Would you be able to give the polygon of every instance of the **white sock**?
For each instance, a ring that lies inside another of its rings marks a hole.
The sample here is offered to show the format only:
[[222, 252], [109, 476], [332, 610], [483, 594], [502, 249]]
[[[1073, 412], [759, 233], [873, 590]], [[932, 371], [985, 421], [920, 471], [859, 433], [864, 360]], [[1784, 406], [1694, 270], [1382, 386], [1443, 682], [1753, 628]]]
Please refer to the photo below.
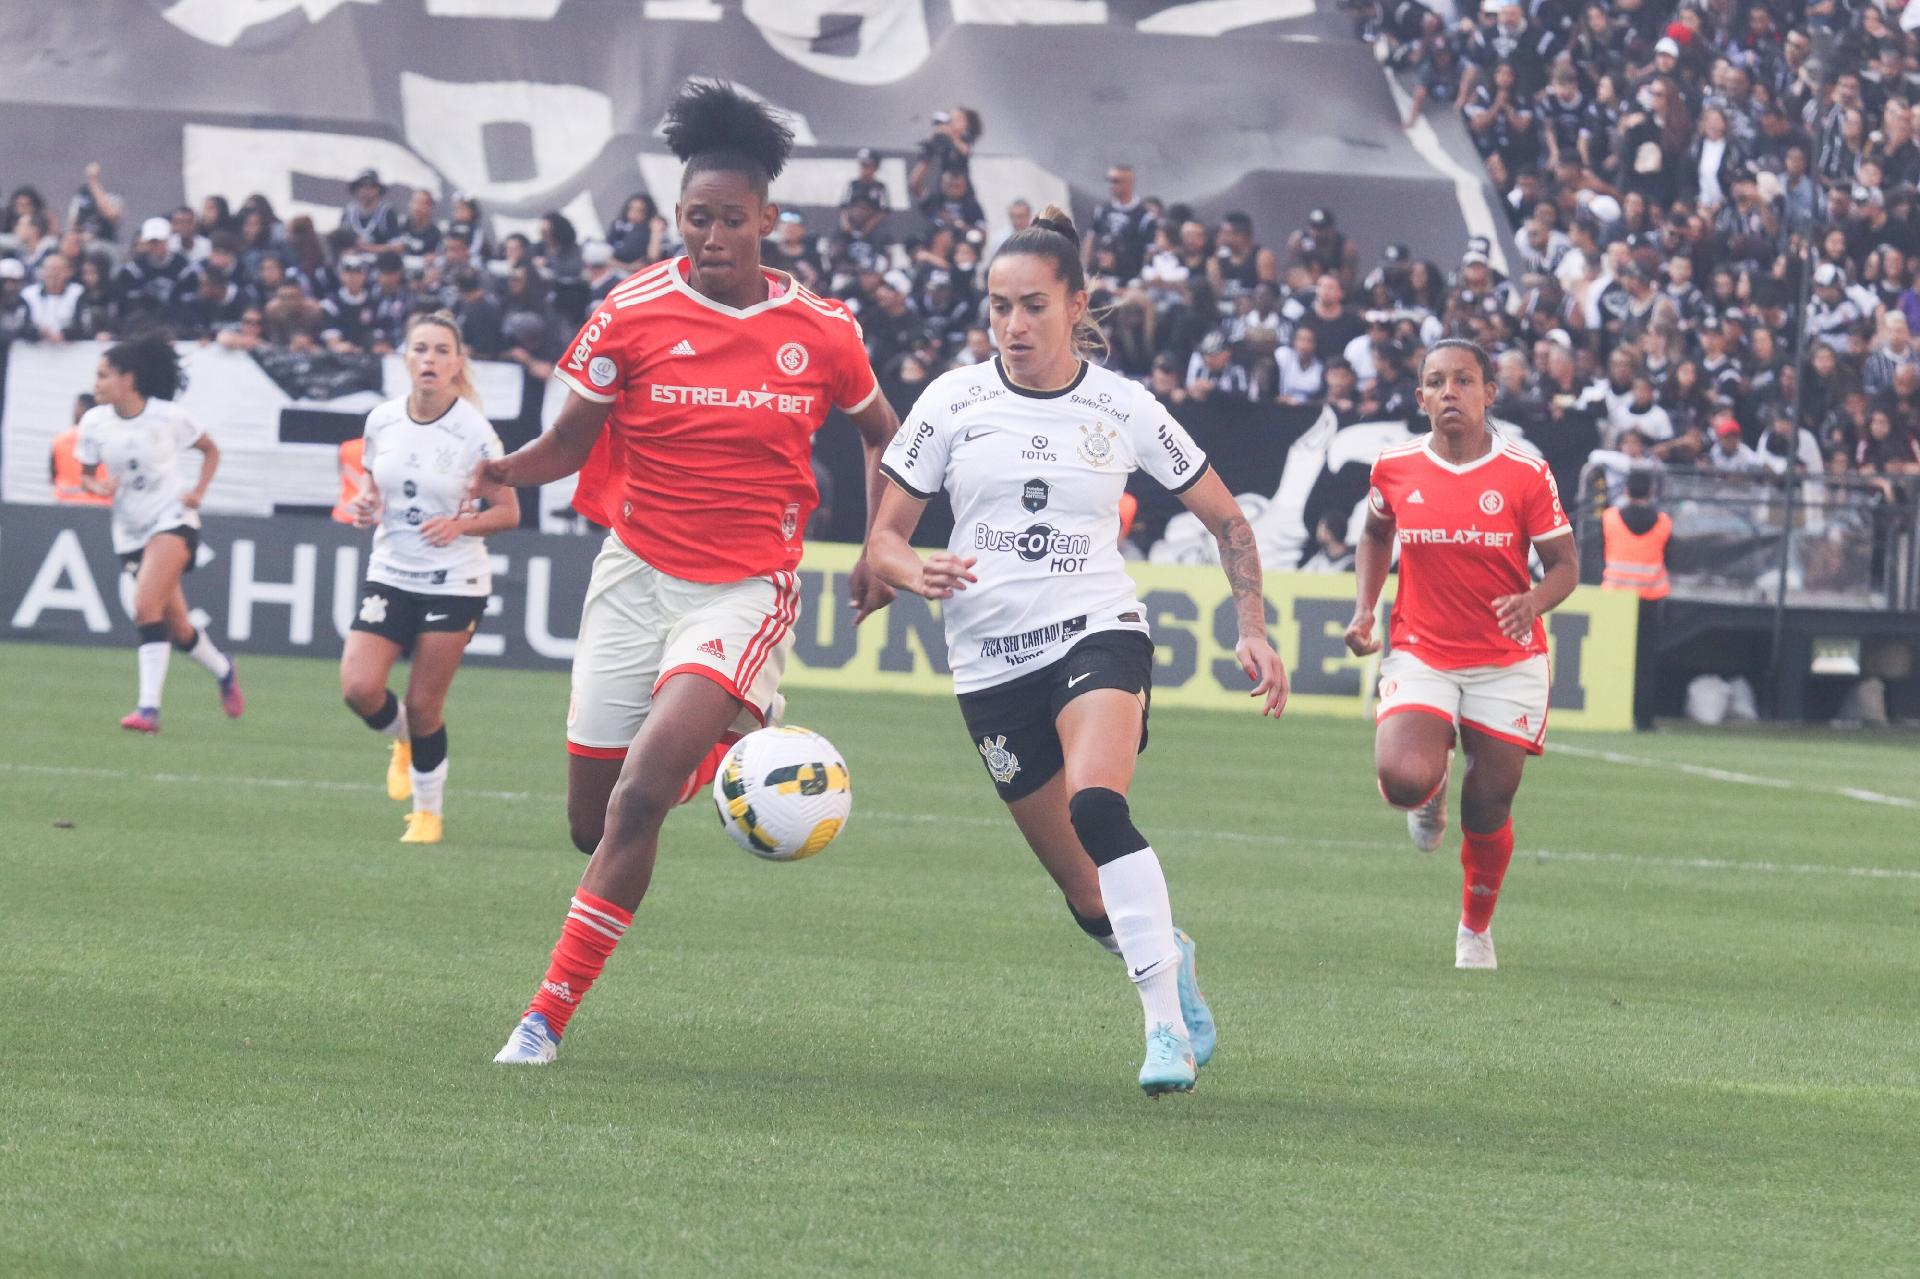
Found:
[[195, 642], [189, 651], [189, 656], [220, 680], [225, 680], [232, 670], [231, 661], [213, 642], [204, 630], [197, 630]]
[[417, 769], [410, 769], [413, 791], [413, 811], [442, 815], [445, 785], [450, 761], [443, 759], [439, 765], [431, 771], [423, 772]]
[[137, 707], [157, 710], [161, 704], [161, 697], [172, 648], [170, 640], [139, 644], [137, 651], [138, 679], [139, 690]]
[[388, 736], [400, 740], [410, 740], [407, 714], [404, 702], [397, 702], [397, 713], [393, 721], [379, 731]]
[[1182, 1034], [1187, 1033], [1178, 1000], [1179, 949], [1175, 940], [1169, 898], [1162, 867], [1150, 846], [1098, 867], [1102, 896], [1125, 963], [1141, 999], [1147, 1032], [1164, 1022]]

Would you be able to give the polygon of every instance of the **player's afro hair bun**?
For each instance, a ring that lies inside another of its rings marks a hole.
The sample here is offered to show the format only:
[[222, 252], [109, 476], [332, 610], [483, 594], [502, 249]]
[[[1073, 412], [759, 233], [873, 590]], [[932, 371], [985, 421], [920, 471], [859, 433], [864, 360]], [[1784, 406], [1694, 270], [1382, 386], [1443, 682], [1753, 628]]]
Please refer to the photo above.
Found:
[[663, 131], [670, 149], [688, 166], [686, 174], [715, 169], [742, 169], [760, 186], [778, 176], [787, 162], [794, 143], [794, 132], [779, 114], [724, 81], [698, 80], [689, 82], [667, 110]]

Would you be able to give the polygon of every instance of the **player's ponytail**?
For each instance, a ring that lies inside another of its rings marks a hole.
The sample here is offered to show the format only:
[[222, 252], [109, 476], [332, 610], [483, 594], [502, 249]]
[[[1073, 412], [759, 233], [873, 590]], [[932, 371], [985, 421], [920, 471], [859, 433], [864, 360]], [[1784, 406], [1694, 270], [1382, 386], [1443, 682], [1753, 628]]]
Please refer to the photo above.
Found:
[[699, 172], [723, 171], [744, 173], [756, 193], [764, 200], [770, 183], [783, 170], [795, 142], [793, 130], [779, 114], [722, 80], [691, 80], [668, 108], [662, 130], [669, 147], [685, 164], [683, 183]]
[[146, 398], [173, 400], [185, 388], [186, 380], [178, 355], [166, 330], [154, 329], [115, 344], [107, 349], [104, 357], [115, 370], [132, 375], [136, 392]]
[[470, 377], [470, 358], [457, 317], [451, 310], [441, 309], [436, 311], [415, 313], [407, 322], [406, 337], [409, 341], [417, 328], [426, 325], [434, 325], [445, 329], [451, 334], [456, 351], [461, 361], [458, 374], [450, 380], [450, 385], [458, 397], [467, 401], [477, 408], [482, 407], [480, 396]]
[[[1028, 227], [1009, 236], [995, 252], [994, 261], [1006, 255], [1023, 254], [1044, 258], [1052, 264], [1058, 278], [1065, 284], [1069, 298], [1087, 290], [1087, 282], [1080, 254], [1080, 236], [1069, 213], [1056, 205], [1049, 203]], [[1110, 345], [1094, 311], [1090, 307], [1074, 325], [1072, 340], [1076, 355], [1103, 362], [1110, 351]]]

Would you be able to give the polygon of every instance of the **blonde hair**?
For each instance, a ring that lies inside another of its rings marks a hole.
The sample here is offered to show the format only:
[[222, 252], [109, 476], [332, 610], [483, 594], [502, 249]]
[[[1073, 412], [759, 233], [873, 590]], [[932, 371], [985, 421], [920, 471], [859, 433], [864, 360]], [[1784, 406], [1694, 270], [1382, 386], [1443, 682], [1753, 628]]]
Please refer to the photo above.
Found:
[[444, 328], [453, 335], [454, 343], [462, 362], [458, 376], [452, 380], [452, 387], [459, 398], [466, 400], [477, 408], [482, 406], [480, 396], [471, 379], [469, 367], [469, 356], [458, 318], [452, 311], [443, 308], [432, 312], [423, 312], [413, 315], [407, 322], [403, 344], [409, 343], [416, 328], [430, 324]]
[[[1028, 227], [1008, 237], [995, 253], [995, 258], [1009, 254], [1025, 254], [1045, 258], [1053, 264], [1057, 275], [1066, 284], [1069, 295], [1087, 292], [1087, 282], [1080, 254], [1080, 237], [1070, 214], [1059, 206], [1049, 203]], [[1111, 353], [1110, 345], [1099, 320], [1111, 306], [1097, 314], [1090, 305], [1081, 318], [1074, 323], [1071, 339], [1075, 355], [1103, 363]]]

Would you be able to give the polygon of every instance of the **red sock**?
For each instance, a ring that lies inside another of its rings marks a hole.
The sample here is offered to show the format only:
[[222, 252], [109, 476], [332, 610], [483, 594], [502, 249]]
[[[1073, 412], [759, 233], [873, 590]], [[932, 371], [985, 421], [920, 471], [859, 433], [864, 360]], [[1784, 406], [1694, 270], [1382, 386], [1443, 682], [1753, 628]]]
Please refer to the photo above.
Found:
[[699, 794], [717, 775], [721, 762], [732, 745], [740, 739], [740, 734], [730, 732], [724, 734], [683, 785], [675, 800], [676, 806], [689, 802]]
[[601, 973], [605, 963], [631, 923], [632, 913], [580, 889], [574, 896], [559, 940], [552, 953], [549, 968], [527, 1011], [544, 1015], [555, 1038], [560, 1037], [578, 1004]]
[[1461, 857], [1464, 872], [1462, 923], [1473, 932], [1486, 933], [1494, 912], [1503, 878], [1513, 853], [1512, 823], [1510, 818], [1497, 830], [1483, 834], [1463, 829], [1464, 836]]

